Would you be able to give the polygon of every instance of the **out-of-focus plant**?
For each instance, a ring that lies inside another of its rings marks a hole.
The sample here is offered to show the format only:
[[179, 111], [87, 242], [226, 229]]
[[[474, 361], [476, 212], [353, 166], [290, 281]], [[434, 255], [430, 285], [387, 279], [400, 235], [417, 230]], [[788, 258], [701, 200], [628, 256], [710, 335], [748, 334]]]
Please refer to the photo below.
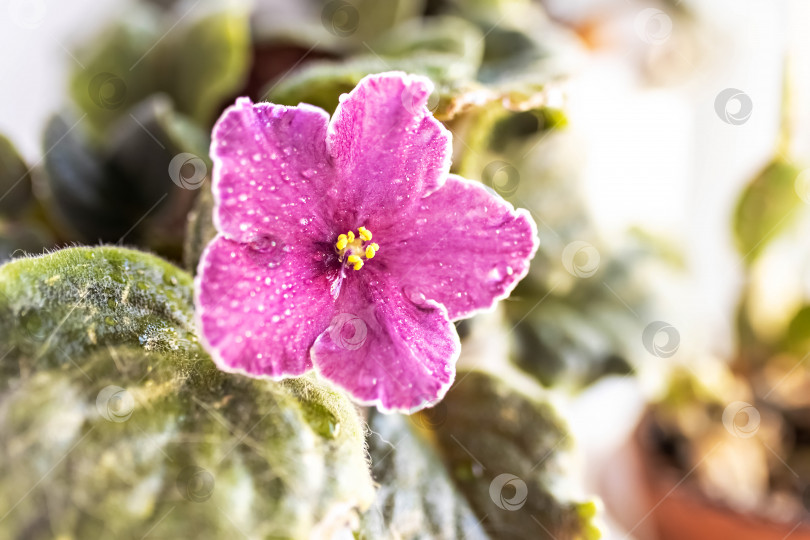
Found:
[[677, 467], [688, 470], [700, 461], [705, 464], [695, 472], [697, 480], [707, 495], [741, 512], [753, 513], [789, 523], [810, 513], [810, 421], [807, 414], [810, 409], [810, 373], [807, 362], [810, 342], [810, 287], [808, 268], [810, 264], [810, 245], [806, 232], [810, 223], [810, 174], [800, 166], [807, 157], [790, 151], [789, 129], [786, 123], [774, 157], [750, 181], [740, 195], [733, 213], [732, 229], [743, 278], [736, 317], [737, 350], [727, 363], [712, 358], [701, 362], [697, 372], [682, 366], [673, 376], [668, 392], [652, 411], [653, 426], [657, 442]]
[[46, 179], [40, 194], [55, 218], [62, 241], [126, 243], [145, 246], [179, 260], [187, 215], [199, 188], [208, 180], [210, 165], [207, 155], [210, 128], [225, 102], [239, 91], [246, 77], [250, 59], [248, 6], [236, 0], [225, 2], [205, 1], [191, 10], [178, 6], [133, 5], [126, 16], [76, 52], [79, 62], [70, 78], [71, 109], [49, 121], [44, 138]]

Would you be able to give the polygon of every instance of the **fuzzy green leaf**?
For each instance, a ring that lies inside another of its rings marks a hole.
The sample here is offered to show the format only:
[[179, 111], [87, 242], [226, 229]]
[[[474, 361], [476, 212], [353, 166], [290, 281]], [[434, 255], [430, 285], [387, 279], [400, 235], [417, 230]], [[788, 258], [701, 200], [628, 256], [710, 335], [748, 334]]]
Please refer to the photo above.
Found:
[[373, 416], [370, 421], [371, 432], [369, 443], [375, 479], [380, 484], [375, 505], [363, 517], [363, 538], [492, 538], [593, 540], [602, 534], [594, 523], [596, 508], [594, 502], [574, 503], [559, 492], [566, 473], [563, 463], [572, 441], [553, 407], [543, 399], [542, 389], [527, 380], [520, 383], [533, 394], [529, 395], [517, 389], [513, 383], [481, 371], [460, 371], [455, 384], [441, 403], [410, 418]]
[[[470, 540], [488, 538], [468, 503], [460, 493], [442, 463], [440, 458], [416, 425], [420, 417], [409, 418], [401, 415], [384, 415], [373, 412], [370, 421], [369, 450], [373, 464], [372, 473], [375, 481], [379, 484], [375, 504], [364, 515], [362, 521], [361, 538], [371, 540], [394, 538], [403, 539], [443, 539], [462, 538]], [[445, 407], [440, 403], [434, 410], [443, 411]]]
[[237, 535], [266, 538], [296, 538], [322, 534], [342, 525], [354, 507], [365, 508], [374, 496], [364, 450], [364, 433], [355, 408], [345, 396], [312, 376], [278, 383], [224, 373], [216, 368], [194, 337], [191, 275], [153, 256], [124, 248], [70, 248], [42, 257], [17, 260], [0, 267], [0, 335], [7, 349], [0, 365], [0, 472], [4, 480], [0, 493], [0, 536], [9, 538], [94, 537], [140, 538], [150, 534], [161, 537], [221, 538]]

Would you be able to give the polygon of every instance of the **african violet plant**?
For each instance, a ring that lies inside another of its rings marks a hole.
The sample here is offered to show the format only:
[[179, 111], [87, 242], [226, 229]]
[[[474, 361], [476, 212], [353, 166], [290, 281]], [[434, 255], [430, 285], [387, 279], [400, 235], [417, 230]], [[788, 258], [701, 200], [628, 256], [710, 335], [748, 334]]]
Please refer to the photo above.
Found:
[[[0, 362], [1, 535], [5, 537], [220, 537], [239, 534], [262, 538], [328, 537], [347, 530], [362, 538], [599, 538], [595, 505], [572, 486], [569, 464], [571, 439], [546, 386], [579, 388], [607, 373], [627, 370], [631, 349], [622, 339], [645, 303], [626, 257], [598, 240], [576, 189], [576, 171], [559, 149], [569, 147], [562, 104], [553, 98], [578, 49], [533, 3], [443, 2], [302, 2], [316, 16], [274, 27], [240, 3], [212, 3], [183, 17], [182, 2], [145, 2], [86, 47], [70, 86], [73, 105], [47, 124], [44, 167], [28, 170], [10, 144], [0, 148], [0, 186], [18, 185], [23, 204], [0, 208], [8, 263], [0, 268], [0, 337], [9, 350]], [[134, 246], [68, 247], [102, 242]]]

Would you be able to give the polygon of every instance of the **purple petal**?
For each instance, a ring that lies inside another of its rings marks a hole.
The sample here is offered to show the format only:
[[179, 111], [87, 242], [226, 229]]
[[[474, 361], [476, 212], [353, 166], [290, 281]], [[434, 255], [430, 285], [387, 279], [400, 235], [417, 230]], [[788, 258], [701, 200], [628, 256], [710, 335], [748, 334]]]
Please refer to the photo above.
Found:
[[329, 189], [335, 189], [334, 174], [326, 149], [326, 135], [329, 118], [327, 112], [312, 106], [285, 107], [268, 103], [252, 104], [248, 98], [241, 98], [222, 114], [213, 130], [211, 152], [214, 162], [212, 187], [216, 203], [214, 219], [219, 231], [230, 238], [244, 242], [262, 241], [268, 239], [284, 242], [303, 237], [325, 239], [331, 229], [324, 220], [324, 198], [329, 196]]
[[539, 247], [536, 226], [529, 213], [522, 209], [516, 211], [508, 202], [486, 190], [481, 184], [450, 174], [444, 186], [423, 200], [404, 221], [412, 224], [410, 228], [401, 232], [398, 238], [380, 238], [381, 250], [373, 262], [384, 263], [392, 278], [404, 286], [407, 296], [417, 301], [424, 296], [445, 306], [451, 320], [466, 317], [479, 310], [490, 308], [497, 300], [506, 297], [528, 271], [530, 261]]
[[365, 76], [349, 94], [343, 95], [329, 127], [327, 142], [340, 182], [342, 192], [341, 207], [352, 211], [355, 222], [380, 229], [395, 219], [402, 208], [440, 187], [444, 182], [449, 169], [452, 149], [450, 133], [432, 115], [426, 105], [433, 85], [428, 78], [396, 72]]
[[458, 357], [460, 345], [454, 325], [450, 322], [443, 307], [429, 300], [415, 305], [404, 296], [398, 286], [378, 271], [364, 268], [346, 279], [337, 302], [337, 312], [326, 331], [319, 336], [312, 348], [311, 355], [316, 368], [321, 374], [346, 390], [357, 400], [368, 405], [376, 405], [380, 410], [410, 412], [429, 406], [442, 398], [455, 377], [455, 363]]
[[309, 349], [316, 338], [329, 324], [334, 302], [330, 294], [331, 279], [335, 277], [324, 271], [317, 252], [302, 250], [286, 252], [273, 246], [258, 250], [219, 235], [207, 246], [199, 264], [195, 287], [198, 322], [202, 339], [218, 366], [225, 371], [275, 378], [299, 375], [312, 368]]

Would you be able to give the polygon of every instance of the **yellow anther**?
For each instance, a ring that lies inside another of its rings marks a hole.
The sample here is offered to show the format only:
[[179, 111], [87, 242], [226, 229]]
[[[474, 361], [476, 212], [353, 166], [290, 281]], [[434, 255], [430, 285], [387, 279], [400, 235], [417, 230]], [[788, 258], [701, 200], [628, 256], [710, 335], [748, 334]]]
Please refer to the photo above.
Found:
[[372, 233], [362, 225], [358, 230], [357, 237], [353, 231], [349, 231], [345, 234], [339, 235], [335, 244], [341, 262], [344, 260], [356, 270], [360, 270], [364, 265], [364, 259], [373, 259], [379, 249], [379, 244], [368, 242], [372, 237]]
[[346, 248], [348, 241], [347, 235], [343, 234], [342, 234], [338, 236], [338, 241], [337, 239], [336, 247], [338, 250], [342, 250]]
[[353, 265], [354, 270], [359, 270], [361, 269], [363, 265], [363, 261], [362, 260], [359, 256], [355, 255], [350, 255], [347, 259], [348, 263]]
[[370, 246], [371, 247], [373, 248], [375, 252], [379, 250], [380, 248], [380, 246], [376, 243], [371, 243]]

